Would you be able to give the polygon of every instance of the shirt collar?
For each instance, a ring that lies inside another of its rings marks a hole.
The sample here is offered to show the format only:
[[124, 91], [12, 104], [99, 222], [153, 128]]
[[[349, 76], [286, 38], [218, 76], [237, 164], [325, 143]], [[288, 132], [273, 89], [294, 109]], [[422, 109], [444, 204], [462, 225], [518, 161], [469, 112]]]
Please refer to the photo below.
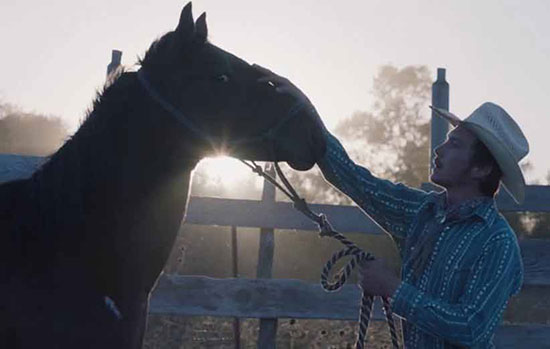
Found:
[[481, 197], [468, 200], [452, 207], [447, 207], [446, 202], [446, 195], [444, 191], [433, 196], [431, 202], [435, 205], [436, 217], [439, 217], [444, 220], [456, 221], [476, 216], [489, 224], [493, 221], [497, 212], [496, 205], [494, 198], [488, 197]]

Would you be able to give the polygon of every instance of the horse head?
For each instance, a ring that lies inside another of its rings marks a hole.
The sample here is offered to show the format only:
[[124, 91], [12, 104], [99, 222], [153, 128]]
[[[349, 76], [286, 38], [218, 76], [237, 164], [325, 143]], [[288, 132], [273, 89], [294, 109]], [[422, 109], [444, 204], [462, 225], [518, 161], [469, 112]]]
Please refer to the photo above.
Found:
[[311, 118], [304, 106], [293, 97], [277, 93], [274, 86], [268, 83], [258, 83], [260, 73], [245, 61], [209, 42], [205, 12], [194, 22], [190, 2], [183, 9], [176, 29], [166, 34], [152, 45], [141, 62], [141, 68], [138, 75], [142, 84], [156, 104], [172, 119], [165, 127], [172, 128], [178, 123], [183, 126], [182, 130], [194, 140], [195, 150], [199, 149], [200, 156], [216, 155], [221, 153], [247, 160], [270, 161], [286, 161], [293, 169], [304, 170], [310, 169], [324, 152], [325, 145], [322, 131]]

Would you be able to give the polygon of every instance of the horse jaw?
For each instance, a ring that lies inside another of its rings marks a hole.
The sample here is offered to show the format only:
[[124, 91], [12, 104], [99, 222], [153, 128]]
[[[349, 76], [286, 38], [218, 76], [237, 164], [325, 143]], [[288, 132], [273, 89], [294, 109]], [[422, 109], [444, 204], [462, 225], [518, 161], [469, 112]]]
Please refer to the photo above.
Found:
[[292, 169], [299, 171], [305, 171], [309, 170], [320, 160], [324, 157], [326, 150], [326, 141], [324, 133], [319, 130], [315, 130], [318, 132], [315, 132], [309, 136], [310, 141], [309, 148], [310, 153], [307, 159], [301, 158], [294, 158], [286, 161]]

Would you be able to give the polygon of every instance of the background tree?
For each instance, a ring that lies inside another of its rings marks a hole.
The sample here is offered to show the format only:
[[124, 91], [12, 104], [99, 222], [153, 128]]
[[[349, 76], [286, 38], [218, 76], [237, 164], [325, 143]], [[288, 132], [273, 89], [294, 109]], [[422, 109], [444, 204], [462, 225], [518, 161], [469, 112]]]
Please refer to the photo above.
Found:
[[335, 132], [345, 142], [350, 144], [350, 154], [360, 163], [364, 164], [379, 176], [409, 185], [417, 187], [428, 180], [429, 170], [429, 121], [430, 111], [428, 107], [432, 82], [429, 70], [426, 66], [407, 66], [401, 69], [387, 65], [380, 68], [373, 82], [373, 102], [372, 111], [362, 111], [354, 113], [350, 118], [345, 119], [337, 125]]
[[63, 143], [67, 137], [67, 130], [60, 118], [36, 113], [24, 112], [12, 105], [5, 103], [0, 103], [0, 153], [8, 153], [26, 155], [46, 156], [56, 151]]
[[[366, 167], [377, 176], [416, 187], [429, 180], [429, 123], [430, 111], [428, 107], [430, 99], [432, 82], [429, 69], [425, 66], [406, 66], [401, 69], [390, 65], [386, 65], [379, 68], [373, 81], [372, 104], [370, 111], [357, 111], [337, 124], [334, 133], [343, 144], [351, 158], [358, 163]], [[315, 169], [306, 173], [287, 171], [293, 182], [297, 184], [310, 202], [325, 202], [333, 204], [352, 204], [349, 199], [331, 187], [323, 178], [319, 170]]]

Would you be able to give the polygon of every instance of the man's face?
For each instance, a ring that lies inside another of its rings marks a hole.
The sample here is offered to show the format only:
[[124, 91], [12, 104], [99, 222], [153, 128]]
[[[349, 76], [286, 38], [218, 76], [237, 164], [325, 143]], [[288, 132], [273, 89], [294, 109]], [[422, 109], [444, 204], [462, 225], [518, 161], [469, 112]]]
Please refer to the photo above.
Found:
[[473, 150], [476, 140], [475, 135], [467, 129], [462, 126], [458, 126], [449, 133], [446, 141], [434, 150], [436, 155], [434, 160], [434, 164], [431, 176], [431, 181], [436, 184], [441, 186], [447, 189], [454, 188], [466, 185], [472, 185], [474, 182], [470, 172], [471, 167], [470, 160], [473, 154]]

